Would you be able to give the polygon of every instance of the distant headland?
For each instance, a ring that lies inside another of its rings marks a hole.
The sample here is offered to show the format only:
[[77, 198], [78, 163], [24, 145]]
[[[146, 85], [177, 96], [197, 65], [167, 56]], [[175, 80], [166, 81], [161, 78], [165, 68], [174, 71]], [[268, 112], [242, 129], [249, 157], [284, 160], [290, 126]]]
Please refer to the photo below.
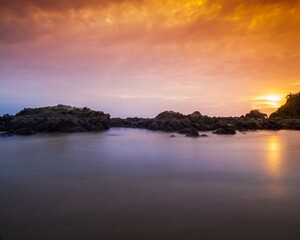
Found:
[[[110, 118], [110, 115], [100, 111], [95, 111], [86, 107], [80, 108], [63, 105], [59, 105], [50, 107], [34, 108], [26, 108], [15, 115], [10, 115], [6, 114], [0, 117], [0, 130], [2, 136], [21, 135], [31, 135], [35, 133], [65, 132], [91, 132], [108, 130], [111, 127], [140, 128], [152, 130], [157, 130], [181, 133], [191, 137], [199, 137], [198, 131], [212, 131], [216, 134], [236, 134], [237, 131], [244, 132], [251, 130], [274, 130], [287, 129], [300, 130], [300, 93], [288, 95], [286, 103], [268, 117], [263, 113], [258, 110], [253, 110], [246, 114], [240, 117], [211, 117], [204, 115], [197, 111], [191, 114], [185, 115], [178, 112], [170, 111], [166, 111], [159, 114], [154, 118], [128, 118], [124, 119], [118, 118]], [[206, 136], [205, 134], [200, 136]]]

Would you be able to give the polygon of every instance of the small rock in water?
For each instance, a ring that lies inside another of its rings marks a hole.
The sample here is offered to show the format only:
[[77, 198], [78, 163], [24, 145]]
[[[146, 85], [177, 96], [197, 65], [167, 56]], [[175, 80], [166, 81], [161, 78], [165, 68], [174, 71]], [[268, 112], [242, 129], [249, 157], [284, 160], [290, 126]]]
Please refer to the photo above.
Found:
[[170, 135], [171, 138], [174, 138], [176, 136], [174, 135]]
[[186, 133], [186, 137], [199, 137], [199, 133], [196, 131], [192, 131], [187, 134]]
[[200, 137], [208, 137], [208, 135], [206, 134], [201, 134]]
[[228, 127], [223, 127], [215, 130], [214, 132], [213, 130], [213, 134], [226, 135], [235, 135], [236, 133], [236, 132], [235, 128], [231, 126], [226, 126]]

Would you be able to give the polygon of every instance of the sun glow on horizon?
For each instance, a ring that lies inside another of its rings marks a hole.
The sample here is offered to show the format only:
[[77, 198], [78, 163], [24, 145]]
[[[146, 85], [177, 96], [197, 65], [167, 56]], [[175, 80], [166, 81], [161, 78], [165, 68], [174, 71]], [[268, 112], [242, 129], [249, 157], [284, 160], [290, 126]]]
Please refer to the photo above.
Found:
[[253, 104], [252, 108], [255, 109], [275, 109], [280, 107], [284, 102], [284, 95], [282, 94], [270, 94], [266, 95], [262, 95], [257, 97], [253, 99]]

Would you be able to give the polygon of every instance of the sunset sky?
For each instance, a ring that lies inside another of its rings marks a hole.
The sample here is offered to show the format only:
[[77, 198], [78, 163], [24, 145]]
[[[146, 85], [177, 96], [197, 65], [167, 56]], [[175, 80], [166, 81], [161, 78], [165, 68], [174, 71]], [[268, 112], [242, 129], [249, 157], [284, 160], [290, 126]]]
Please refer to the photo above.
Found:
[[175, 110], [186, 114], [197, 110], [206, 115], [215, 116], [241, 116], [255, 107], [268, 114], [279, 107], [287, 94], [300, 91], [300, 1], [292, 0], [97, 0], [0, 0], [0, 116], [6, 112], [15, 113], [25, 107], [36, 107], [49, 105], [66, 104], [82, 107], [87, 106], [93, 109], [108, 112], [114, 117], [138, 116], [143, 117], [153, 117], [163, 110]]

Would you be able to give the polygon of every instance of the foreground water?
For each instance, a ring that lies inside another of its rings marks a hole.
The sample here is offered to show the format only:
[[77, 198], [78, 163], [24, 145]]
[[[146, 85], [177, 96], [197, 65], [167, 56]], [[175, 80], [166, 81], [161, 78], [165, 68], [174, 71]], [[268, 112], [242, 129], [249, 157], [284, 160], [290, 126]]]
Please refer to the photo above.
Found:
[[211, 135], [207, 138], [193, 139], [178, 135], [172, 139], [168, 133], [132, 129], [112, 129], [103, 133], [40, 135], [29, 137], [0, 138], [0, 234], [4, 240], [75, 240], [79, 239], [98, 240], [146, 240], [241, 239], [279, 239], [285, 240], [300, 239], [300, 132], [292, 131], [271, 132], [267, 131], [242, 134], [235, 136], [219, 136]]

